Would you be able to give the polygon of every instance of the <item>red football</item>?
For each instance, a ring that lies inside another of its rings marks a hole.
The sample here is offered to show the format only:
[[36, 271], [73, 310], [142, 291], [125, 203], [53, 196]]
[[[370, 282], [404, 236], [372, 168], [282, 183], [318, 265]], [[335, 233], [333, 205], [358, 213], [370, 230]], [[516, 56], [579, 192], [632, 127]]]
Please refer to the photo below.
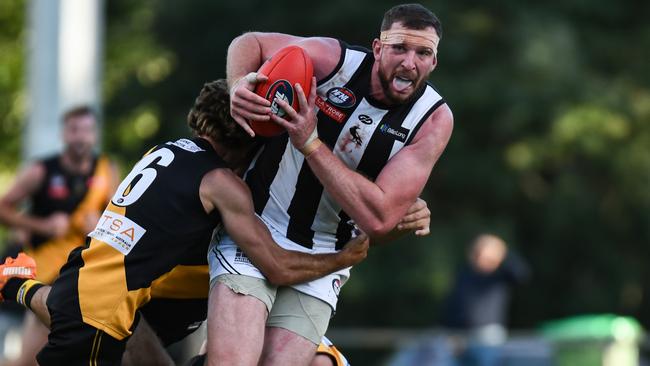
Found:
[[[295, 46], [288, 46], [281, 49], [262, 65], [258, 71], [269, 78], [266, 82], [258, 84], [255, 89], [255, 93], [263, 97], [272, 103], [271, 108], [272, 112], [278, 116], [287, 118], [285, 111], [274, 102], [275, 98], [283, 99], [289, 103], [297, 112], [299, 109], [299, 104], [294, 86], [297, 82], [301, 85], [306, 96], [308, 96], [310, 92], [313, 69], [312, 61], [305, 51], [301, 47]], [[251, 127], [257, 135], [268, 137], [275, 136], [283, 132], [284, 128], [270, 120], [268, 121], [248, 121]]]

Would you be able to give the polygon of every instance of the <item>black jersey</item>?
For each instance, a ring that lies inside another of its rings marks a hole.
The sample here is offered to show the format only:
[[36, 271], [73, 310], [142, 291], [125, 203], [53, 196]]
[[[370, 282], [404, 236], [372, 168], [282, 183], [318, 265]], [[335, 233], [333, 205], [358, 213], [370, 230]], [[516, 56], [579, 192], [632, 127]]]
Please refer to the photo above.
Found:
[[211, 214], [206, 213], [199, 197], [199, 189], [202, 179], [206, 173], [217, 168], [227, 168], [225, 164], [206, 140], [196, 138], [178, 140], [155, 147], [142, 158], [122, 182], [99, 221], [94, 231], [88, 235], [88, 247], [73, 254], [55, 283], [48, 299], [48, 307], [71, 315], [80, 316], [84, 322], [121, 340], [129, 335], [137, 309], [149, 301], [152, 295], [151, 282], [163, 280], [180, 268], [205, 265], [207, 249], [213, 229], [221, 220], [216, 210]]
[[[61, 155], [57, 154], [41, 161], [45, 169], [45, 176], [41, 184], [34, 193], [31, 198], [31, 203], [30, 214], [37, 217], [46, 217], [57, 212], [72, 214], [83, 200], [87, 193], [93, 181], [93, 176], [96, 172], [98, 157], [93, 157], [92, 167], [87, 174], [81, 174], [70, 172], [61, 164]], [[48, 240], [49, 238], [36, 234], [33, 234], [30, 240], [31, 247], [36, 247]]]

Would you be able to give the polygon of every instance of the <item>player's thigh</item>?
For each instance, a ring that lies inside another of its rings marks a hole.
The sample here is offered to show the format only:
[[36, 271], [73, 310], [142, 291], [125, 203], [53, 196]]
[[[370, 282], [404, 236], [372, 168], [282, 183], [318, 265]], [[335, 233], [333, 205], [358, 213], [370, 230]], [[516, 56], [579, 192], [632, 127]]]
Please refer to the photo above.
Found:
[[211, 284], [208, 314], [208, 345], [209, 355], [217, 354], [223, 357], [237, 357], [237, 355], [223, 354], [229, 352], [233, 345], [249, 350], [251, 354], [259, 354], [262, 347], [267, 316], [269, 307], [273, 305], [275, 297], [275, 287], [270, 285], [263, 279], [239, 275], [219, 275]]
[[212, 302], [216, 301], [222, 304], [221, 307], [228, 307], [240, 305], [251, 302], [254, 303], [261, 302], [264, 306], [267, 313], [271, 311], [276, 298], [277, 287], [272, 285], [264, 279], [244, 275], [232, 274], [222, 274], [211, 280], [210, 301], [210, 310], [212, 310]]
[[84, 323], [80, 319], [55, 312], [51, 312], [52, 324], [48, 342], [36, 357], [40, 366], [66, 365], [71, 366], [85, 366], [90, 365], [105, 366], [120, 365], [127, 339], [117, 340], [104, 332]]
[[315, 356], [317, 345], [311, 341], [287, 329], [275, 327], [267, 327], [264, 342], [264, 347], [260, 363], [261, 366], [283, 366], [287, 365], [298, 366], [309, 366]]
[[141, 314], [146, 320], [148, 324], [162, 342], [165, 347], [181, 340], [199, 328], [201, 324], [207, 317], [208, 298], [186, 299], [152, 298], [146, 305], [139, 310]]
[[276, 298], [267, 323], [267, 327], [286, 329], [308, 340], [316, 346], [320, 343], [327, 329], [332, 313], [332, 308], [325, 302], [317, 298], [298, 291], [290, 287], [282, 287], [278, 289]]
[[[267, 281], [258, 278], [240, 275], [221, 275], [212, 280], [209, 297], [208, 318], [208, 334], [209, 342], [216, 331], [223, 332], [225, 337], [237, 333], [245, 333], [247, 329], [258, 329], [263, 333], [269, 309], [273, 306], [275, 298], [275, 287], [269, 285]], [[216, 341], [225, 342], [229, 340], [221, 338]]]
[[122, 359], [122, 366], [173, 366], [174, 362], [163, 345], [161, 341], [143, 316], [140, 316], [139, 320], [132, 335], [128, 340], [125, 352]]

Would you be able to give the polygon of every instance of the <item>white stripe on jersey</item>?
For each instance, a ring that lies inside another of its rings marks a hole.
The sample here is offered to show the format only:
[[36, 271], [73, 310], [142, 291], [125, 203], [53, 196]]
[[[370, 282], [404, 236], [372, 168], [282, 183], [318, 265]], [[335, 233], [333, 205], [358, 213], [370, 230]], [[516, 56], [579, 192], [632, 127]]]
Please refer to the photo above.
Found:
[[[375, 130], [378, 124], [388, 111], [375, 108], [364, 98], [356, 109], [347, 121], [341, 132], [334, 148], [333, 153], [345, 163], [352, 171], [356, 169]], [[324, 191], [319, 204], [318, 210], [311, 228], [315, 232], [314, 239], [314, 244], [317, 245], [329, 244], [333, 246], [336, 242], [336, 231], [340, 221], [338, 215], [341, 210], [341, 208], [328, 193]], [[356, 132], [361, 138], [360, 145], [351, 139], [350, 129], [356, 127]], [[362, 123], [358, 117], [362, 115], [369, 117], [373, 121], [370, 124]]]
[[319, 96], [325, 99], [325, 93], [332, 87], [344, 85], [348, 82], [361, 64], [366, 56], [366, 53], [350, 49], [346, 49], [344, 62], [339, 70], [328, 80], [317, 88], [317, 92]]
[[[438, 101], [443, 98], [430, 86], [428, 84], [423, 95], [414, 105], [406, 118], [407, 124], [401, 125], [409, 129], [409, 133], [406, 140], [408, 141], [412, 133], [418, 122], [422, 119], [432, 106], [430, 101], [433, 100]], [[405, 144], [396, 139], [390, 154], [391, 159]]]
[[289, 216], [286, 209], [288, 208], [295, 193], [298, 173], [304, 161], [304, 156], [295, 148], [289, 140], [286, 147], [277, 173], [271, 185], [269, 199], [261, 214], [266, 222], [270, 224], [279, 231], [286, 235], [287, 233], [287, 224], [289, 221]]

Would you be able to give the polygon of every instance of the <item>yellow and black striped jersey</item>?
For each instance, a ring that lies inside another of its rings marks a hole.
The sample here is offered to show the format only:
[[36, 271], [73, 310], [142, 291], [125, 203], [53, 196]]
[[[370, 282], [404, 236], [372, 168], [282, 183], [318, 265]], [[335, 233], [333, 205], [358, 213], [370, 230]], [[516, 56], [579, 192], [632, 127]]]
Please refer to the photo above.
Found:
[[[80, 318], [86, 323], [120, 340], [131, 334], [131, 330], [137, 309], [149, 301], [152, 295], [152, 282], [161, 283], [168, 277], [173, 277], [179, 270], [205, 267], [207, 249], [213, 229], [221, 221], [217, 211], [207, 214], [200, 200], [199, 189], [202, 179], [207, 172], [219, 168], [227, 168], [226, 164], [216, 153], [208, 141], [200, 138], [182, 139], [157, 146], [149, 151], [134, 167], [130, 173], [122, 182], [101, 217], [94, 231], [88, 235], [88, 246], [82, 250], [74, 252], [55, 283], [48, 298], [48, 307]], [[207, 281], [193, 284], [201, 289], [181, 289], [190, 291], [207, 293]]]
[[92, 171], [87, 174], [75, 174], [67, 171], [60, 161], [61, 156], [57, 155], [41, 162], [45, 168], [45, 176], [41, 185], [32, 197], [31, 214], [38, 217], [46, 217], [52, 214], [61, 212], [69, 214], [70, 224], [68, 229], [62, 237], [47, 237], [32, 233], [29, 242], [24, 244], [26, 252], [36, 260], [38, 270], [37, 279], [42, 282], [50, 284], [57, 277], [71, 250], [78, 246], [83, 245], [86, 234], [86, 222], [88, 217], [96, 217], [110, 200], [113, 188], [111, 182], [117, 181], [116, 173], [111, 167], [111, 163], [106, 156], [93, 157]]

